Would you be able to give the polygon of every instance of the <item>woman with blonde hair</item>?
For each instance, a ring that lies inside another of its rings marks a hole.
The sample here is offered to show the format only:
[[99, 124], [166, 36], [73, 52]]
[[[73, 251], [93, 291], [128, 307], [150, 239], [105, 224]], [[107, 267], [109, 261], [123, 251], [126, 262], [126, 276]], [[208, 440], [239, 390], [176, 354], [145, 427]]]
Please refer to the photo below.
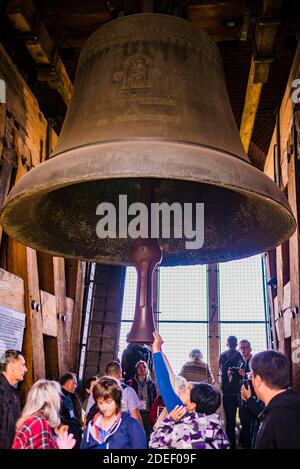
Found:
[[56, 439], [54, 431], [60, 424], [59, 412], [61, 403], [61, 386], [55, 381], [51, 381], [40, 378], [32, 387], [28, 394], [26, 403], [21, 416], [16, 425], [16, 434], [13, 442], [12, 449], [70, 449], [74, 447], [75, 441], [72, 434], [68, 435], [65, 431], [61, 432]]

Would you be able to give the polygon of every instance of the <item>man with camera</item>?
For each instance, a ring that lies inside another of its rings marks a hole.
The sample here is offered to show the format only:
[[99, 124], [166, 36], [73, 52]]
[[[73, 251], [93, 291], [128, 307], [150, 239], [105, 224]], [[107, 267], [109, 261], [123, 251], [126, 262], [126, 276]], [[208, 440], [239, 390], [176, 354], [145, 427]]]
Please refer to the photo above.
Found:
[[238, 343], [236, 336], [228, 336], [227, 343], [228, 350], [222, 353], [219, 358], [219, 365], [222, 383], [221, 387], [223, 394], [222, 398], [224, 411], [226, 420], [226, 432], [232, 449], [236, 449], [236, 442], [235, 431], [237, 410], [239, 406], [240, 392], [241, 386], [243, 357], [240, 352], [236, 350]]
[[252, 382], [252, 372], [248, 372], [246, 376], [242, 381], [241, 394], [241, 398], [243, 402], [243, 408], [248, 411], [252, 418], [250, 426], [250, 447], [251, 449], [255, 448], [256, 440], [260, 424], [260, 416], [265, 407], [263, 402], [256, 396]]
[[[247, 406], [244, 400], [241, 397], [239, 400], [239, 416], [241, 425], [241, 429], [239, 437], [239, 445], [243, 448], [251, 448], [252, 436], [253, 429], [255, 418]], [[239, 342], [239, 350], [243, 358], [243, 360], [238, 371], [241, 377], [241, 387], [243, 384], [246, 390], [250, 388], [251, 384], [248, 379], [248, 373], [251, 371], [249, 363], [252, 357], [252, 350], [250, 342], [247, 340], [243, 340]]]
[[[268, 350], [257, 354], [251, 359], [252, 377], [251, 382], [256, 396], [264, 403], [265, 407], [259, 416], [260, 424], [255, 445], [255, 449], [300, 449], [300, 399], [290, 386], [290, 377], [289, 362], [286, 356], [273, 350]], [[245, 388], [242, 386], [242, 397], [247, 400], [247, 406], [254, 409], [254, 413], [260, 412], [257, 404], [257, 400], [250, 395], [249, 390], [245, 393]]]

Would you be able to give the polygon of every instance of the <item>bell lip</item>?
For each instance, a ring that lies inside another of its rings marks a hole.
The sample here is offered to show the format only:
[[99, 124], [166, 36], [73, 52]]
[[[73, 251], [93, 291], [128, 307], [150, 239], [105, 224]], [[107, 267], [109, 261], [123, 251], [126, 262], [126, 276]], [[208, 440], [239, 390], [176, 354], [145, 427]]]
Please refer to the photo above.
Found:
[[[41, 196], [65, 186], [98, 180], [143, 178], [152, 179], [173, 179], [213, 185], [233, 190], [245, 195], [254, 194], [257, 201], [261, 198], [270, 200], [270, 204], [285, 212], [289, 220], [289, 226], [287, 232], [283, 231], [280, 239], [271, 246], [267, 246], [259, 252], [270, 250], [286, 241], [293, 233], [297, 226], [295, 218], [284, 194], [273, 180], [256, 168], [249, 162], [231, 155], [194, 145], [182, 144], [174, 142], [147, 140], [126, 140], [81, 147], [56, 155], [33, 169], [20, 179], [7, 196], [0, 215], [0, 222], [7, 234], [24, 244], [38, 250], [45, 250], [32, 242], [22, 240], [22, 233], [17, 235], [14, 231], [14, 226], [9, 223], [10, 214], [19, 203], [36, 196], [37, 192]], [[201, 173], [201, 178], [183, 172], [187, 163], [192, 162], [203, 162], [209, 158], [215, 165], [214, 171], [219, 170], [220, 180], [209, 178]], [[154, 164], [158, 165], [155, 170], [145, 172], [145, 155]], [[51, 255], [74, 259], [74, 256], [57, 251], [46, 250]], [[184, 154], [184, 159], [179, 167], [182, 171], [180, 175], [175, 174], [178, 169], [174, 163], [178, 163], [178, 153]], [[119, 163], [110, 174], [108, 168], [112, 161]], [[234, 177], [242, 174], [243, 178], [239, 185], [234, 183]], [[249, 180], [255, 180], [256, 187], [255, 191], [248, 185]], [[77, 177], [69, 176], [77, 165]], [[77, 259], [89, 261], [95, 260], [82, 257], [76, 255]], [[96, 172], [92, 165], [98, 163], [98, 168]], [[231, 174], [226, 172], [226, 166], [231, 169]], [[225, 175], [230, 177], [227, 182], [223, 179]], [[130, 265], [119, 261], [117, 265]], [[108, 258], [107, 263], [116, 263]], [[164, 174], [162, 165], [168, 172]], [[99, 170], [104, 170], [99, 177]], [[143, 159], [140, 152], [144, 152]], [[81, 174], [83, 167], [85, 174]], [[236, 259], [246, 257], [242, 255]], [[253, 255], [259, 251], [253, 251]], [[173, 175], [171, 169], [175, 170]], [[55, 179], [55, 183], [50, 182]]]
[[[50, 158], [28, 172], [16, 183], [7, 196], [0, 214], [2, 220], [2, 214], [8, 204], [29, 192], [28, 196], [39, 191], [46, 193], [58, 189], [63, 186], [104, 179], [123, 179], [135, 178], [158, 179], [173, 179], [213, 185], [221, 187], [230, 188], [242, 193], [251, 193], [258, 194], [280, 204], [295, 218], [284, 194], [272, 179], [254, 166], [250, 162], [235, 154], [202, 145], [192, 143], [153, 139], [129, 139], [94, 143], [76, 147], [58, 153], [54, 152]], [[222, 170], [220, 180], [207, 177], [201, 173], [201, 178], [184, 173], [185, 168], [176, 168], [173, 175], [169, 163], [178, 163], [178, 156], [168, 150], [179, 151], [183, 149], [186, 164], [188, 155], [197, 170], [197, 163], [204, 160], [217, 163], [215, 170]], [[141, 165], [141, 156], [146, 156], [154, 163], [162, 164], [159, 149], [168, 159], [168, 174], [163, 175], [161, 166], [153, 171], [145, 170], [144, 159]], [[224, 173], [225, 163], [231, 169], [236, 166], [236, 175], [241, 176], [241, 171], [245, 171], [243, 183], [239, 185], [224, 179]], [[70, 176], [70, 171], [78, 165], [81, 170], [85, 166], [78, 161], [81, 156], [89, 169], [84, 175], [80, 170], [76, 178]], [[255, 172], [257, 177], [255, 190], [248, 186], [249, 172]], [[106, 163], [115, 159], [121, 169], [108, 172]], [[270, 193], [263, 191], [259, 191], [259, 184], [262, 180], [264, 188], [270, 187]], [[101, 164], [97, 172], [93, 171], [91, 163]], [[52, 183], [51, 171], [56, 176], [55, 183]], [[57, 173], [60, 165], [62, 171], [58, 177]], [[94, 154], [86, 155], [85, 153], [95, 150]], [[100, 178], [99, 170], [104, 170]], [[134, 155], [134, 148], [138, 154]], [[34, 181], [28, 185], [28, 181]], [[181, 174], [175, 173], [180, 170]]]

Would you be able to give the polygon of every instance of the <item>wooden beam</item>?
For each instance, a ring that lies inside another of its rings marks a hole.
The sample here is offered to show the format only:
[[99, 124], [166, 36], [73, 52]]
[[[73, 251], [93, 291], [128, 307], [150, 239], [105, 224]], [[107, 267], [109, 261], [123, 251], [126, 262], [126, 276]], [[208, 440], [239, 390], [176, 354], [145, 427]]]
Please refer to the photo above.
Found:
[[[6, 109], [13, 119], [14, 125], [15, 142], [19, 152], [27, 159], [27, 169], [38, 164], [46, 158], [46, 140], [48, 123], [41, 112], [37, 100], [22, 77], [12, 61], [0, 43], [0, 78], [4, 79], [6, 83]], [[57, 140], [56, 132], [52, 131], [49, 137], [49, 147], [54, 148]], [[42, 155], [40, 144], [41, 140], [44, 142]], [[23, 164], [21, 160], [20, 164]]]
[[275, 310], [275, 322], [278, 340], [278, 350], [283, 354], [285, 350], [284, 345], [285, 334], [283, 318], [278, 316], [278, 312], [282, 311], [284, 300], [284, 296], [283, 273], [283, 265], [282, 246], [276, 247], [276, 260], [277, 282], [277, 295], [274, 300], [277, 305], [277, 311]]
[[54, 282], [53, 261], [53, 257], [46, 253], [37, 251], [37, 257], [39, 277], [39, 281], [40, 289], [52, 295], [55, 295]]
[[[270, 310], [270, 317], [272, 332], [272, 348], [277, 349], [278, 347], [278, 340], [276, 327], [275, 322], [274, 300], [275, 296], [275, 289], [268, 285], [267, 288], [268, 299]], [[275, 277], [277, 282], [276, 265], [276, 250], [274, 249], [267, 253], [266, 258], [266, 271], [267, 281]]]
[[[290, 271], [291, 293], [291, 306], [297, 308], [298, 313], [295, 317], [291, 319], [291, 330], [292, 346], [299, 343], [300, 335], [300, 244], [299, 221], [299, 215], [300, 179], [300, 173], [299, 162], [297, 159], [297, 154], [300, 154], [300, 144], [297, 145], [297, 131], [293, 136], [294, 128], [292, 128], [293, 151], [290, 156], [288, 182], [288, 198], [292, 211], [297, 223], [297, 229], [290, 239]], [[300, 364], [295, 361], [292, 362], [293, 374], [293, 385], [297, 393], [300, 393]], [[298, 117], [300, 119], [300, 111]]]
[[82, 318], [82, 313], [84, 293], [85, 281], [86, 263], [79, 260], [77, 269], [76, 292], [74, 303], [72, 326], [70, 338], [70, 369], [77, 373], [79, 361], [79, 354], [80, 338]]
[[65, 276], [65, 270], [64, 259], [59, 257], [53, 257], [54, 281], [54, 285], [56, 301], [57, 325], [57, 348], [58, 358], [59, 374], [61, 375], [69, 370], [70, 363], [69, 362], [69, 351], [66, 345], [67, 343], [67, 329], [66, 325], [67, 313], [66, 285]]
[[[245, 14], [243, 2], [232, 1], [220, 2], [214, 4], [211, 2], [206, 2], [209, 4], [199, 4], [200, 2], [187, 6], [187, 19], [201, 28], [215, 41], [239, 40], [240, 38], [244, 15]], [[236, 25], [229, 27], [226, 22], [231, 20], [234, 21]]]
[[37, 76], [40, 81], [47, 81], [50, 87], [57, 90], [67, 106], [70, 102], [73, 87], [63, 63], [56, 50], [53, 42], [45, 26], [40, 20], [32, 0], [18, 1], [20, 0], [9, 0], [7, 8], [7, 14], [17, 30], [24, 34], [22, 36], [27, 49], [37, 65]]
[[23, 245], [9, 238], [8, 241], [7, 270], [13, 274], [23, 279], [25, 288], [25, 300], [24, 307], [26, 315], [25, 320], [25, 327], [22, 351], [23, 351], [26, 361], [27, 373], [25, 374], [24, 381], [21, 387], [21, 396], [22, 402], [24, 402], [27, 394], [34, 382], [32, 337], [31, 330], [28, 287], [27, 276], [27, 269], [26, 246]]
[[[68, 357], [68, 361], [70, 365], [70, 350], [71, 346], [72, 328], [73, 324], [74, 306], [74, 300], [68, 297], [66, 297], [66, 331], [67, 341], [65, 345], [67, 349]], [[78, 349], [77, 347], [77, 351], [78, 353]], [[69, 364], [69, 368], [70, 370], [70, 366]]]
[[7, 14], [16, 29], [22, 33], [22, 37], [29, 52], [37, 64], [43, 64], [48, 65], [52, 59], [54, 51], [54, 44], [45, 27], [39, 20], [38, 14], [31, 0], [20, 1], [18, 0], [9, 0], [7, 8]]
[[41, 307], [43, 323], [43, 334], [53, 337], [57, 337], [57, 324], [56, 305], [56, 301], [55, 296], [47, 292], [40, 290], [41, 303]]
[[[152, 278], [153, 286], [153, 305], [154, 323], [156, 328], [157, 328], [159, 316], [158, 318], [159, 311], [158, 313], [159, 291], [159, 267], [158, 267], [154, 270], [153, 275], [153, 280]], [[123, 286], [125, 285], [126, 267], [124, 270], [122, 282]], [[122, 315], [122, 308], [120, 308], [121, 315]], [[119, 342], [119, 336], [118, 338], [118, 344]], [[122, 296], [122, 298], [124, 294], [123, 292]], [[121, 316], [120, 317], [120, 322], [121, 320]], [[119, 334], [120, 336], [120, 332], [119, 330]], [[123, 300], [122, 303], [123, 305]]]
[[33, 377], [35, 381], [41, 378], [45, 378], [45, 362], [43, 338], [43, 330], [41, 306], [37, 262], [36, 251], [26, 246], [27, 262], [27, 269], [28, 303], [29, 301], [28, 309], [30, 312], [30, 321], [32, 340], [33, 368]]
[[264, 0], [263, 5], [263, 15], [256, 26], [254, 52], [251, 61], [246, 94], [240, 128], [240, 135], [246, 153], [248, 153], [255, 124], [255, 120], [259, 106], [263, 86], [268, 80], [270, 65], [273, 60], [272, 56], [279, 22], [278, 17], [281, 6], [281, 0], [275, 0], [273, 3], [268, 0]]
[[78, 265], [78, 260], [76, 259], [65, 259], [65, 264], [66, 286], [66, 296], [75, 300], [77, 283]]
[[209, 309], [208, 313], [209, 317], [209, 328], [208, 332], [209, 340], [209, 361], [211, 369], [215, 379], [216, 386], [220, 386], [219, 375], [219, 358], [220, 342], [219, 319], [219, 306], [218, 283], [218, 273], [219, 273], [217, 264], [210, 264], [207, 266], [208, 280], [208, 287]]
[[[25, 290], [25, 296], [24, 309], [26, 314], [25, 323], [25, 327], [22, 352], [23, 351], [26, 361], [27, 373], [25, 374], [24, 381], [21, 387], [21, 396], [22, 402], [25, 402], [26, 396], [28, 392], [31, 388], [34, 382], [33, 344], [32, 340], [31, 323], [31, 314], [28, 284], [27, 261], [27, 253], [25, 245], [21, 244], [9, 237], [8, 236], [7, 261], [6, 270], [23, 279]], [[21, 155], [16, 151], [18, 158], [18, 169], [16, 177], [17, 182], [21, 177], [28, 172], [21, 162]]]
[[34, 25], [36, 17], [36, 13], [34, 5], [31, 0], [10, 0], [7, 5], [7, 13], [10, 19], [18, 30], [24, 33], [30, 33]]
[[5, 132], [6, 118], [6, 104], [0, 103], [0, 162], [2, 158], [3, 142]]
[[57, 90], [68, 107], [70, 102], [73, 90], [73, 86], [70, 80], [64, 65], [56, 50], [52, 62], [46, 67], [37, 67], [37, 76], [40, 81], [47, 81], [50, 87]]
[[[4, 202], [1, 202], [1, 192], [3, 192], [2, 185], [3, 184], [1, 175], [2, 171], [2, 158], [3, 144], [5, 131], [6, 117], [6, 105], [1, 103], [0, 104], [0, 179], [1, 183], [0, 192], [0, 211]], [[2, 235], [3, 231], [2, 226], [0, 226], [0, 247], [1, 245]]]
[[254, 58], [252, 57], [248, 81], [246, 94], [240, 128], [240, 134], [243, 145], [246, 153], [248, 153], [253, 132], [254, 128], [255, 120], [259, 105], [261, 96], [262, 89], [263, 83], [254, 83], [255, 71], [256, 64]]

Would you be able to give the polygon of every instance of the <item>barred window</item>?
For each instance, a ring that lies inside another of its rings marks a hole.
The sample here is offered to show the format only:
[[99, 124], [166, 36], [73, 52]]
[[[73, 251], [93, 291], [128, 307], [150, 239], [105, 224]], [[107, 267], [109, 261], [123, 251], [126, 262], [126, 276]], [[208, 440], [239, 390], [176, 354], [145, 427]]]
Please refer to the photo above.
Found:
[[[164, 350], [169, 359], [175, 373], [179, 373], [182, 366], [189, 358], [189, 352], [194, 348], [201, 349], [205, 361], [209, 361], [208, 350], [208, 305], [207, 266], [181, 266], [177, 267], [163, 267], [159, 268], [158, 323], [158, 329], [165, 342]], [[262, 257], [258, 255], [245, 259], [219, 264], [219, 310], [220, 332], [220, 352], [226, 349], [226, 340], [229, 335], [236, 335], [238, 340], [247, 339], [251, 342], [254, 353], [268, 348], [268, 323], [266, 315], [266, 308], [265, 281]], [[131, 327], [135, 308], [137, 274], [133, 267], [127, 267], [126, 274], [120, 340], [120, 355], [126, 346], [126, 337]]]

